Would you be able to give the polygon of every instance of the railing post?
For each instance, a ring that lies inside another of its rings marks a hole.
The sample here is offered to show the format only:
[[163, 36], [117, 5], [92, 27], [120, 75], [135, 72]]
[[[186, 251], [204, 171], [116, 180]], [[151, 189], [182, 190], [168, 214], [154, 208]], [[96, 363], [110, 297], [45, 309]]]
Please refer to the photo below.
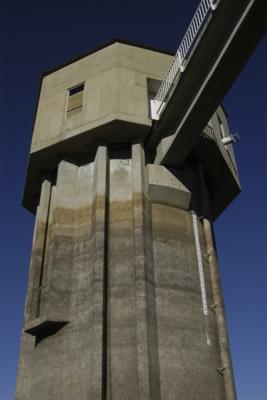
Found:
[[218, 5], [214, 4], [214, 0], [209, 0], [210, 4], [211, 10], [215, 10], [217, 6]]
[[178, 49], [177, 54], [177, 55], [179, 62], [179, 64], [181, 72], [184, 72], [184, 66], [182, 64], [183, 60], [181, 54], [181, 53]]

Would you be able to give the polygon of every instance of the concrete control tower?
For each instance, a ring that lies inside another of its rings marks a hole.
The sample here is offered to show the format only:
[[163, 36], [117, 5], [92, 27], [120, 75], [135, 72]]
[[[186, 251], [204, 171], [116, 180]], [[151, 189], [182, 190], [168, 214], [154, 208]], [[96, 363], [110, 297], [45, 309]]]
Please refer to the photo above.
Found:
[[212, 227], [212, 223], [240, 191], [238, 176], [225, 110], [219, 107], [204, 130], [200, 129], [197, 141], [178, 168], [158, 162], [160, 150], [146, 146], [153, 128], [150, 104], [173, 59], [173, 55], [156, 49], [116, 39], [43, 75], [34, 128], [24, 196], [24, 207], [36, 214], [36, 218], [15, 400], [235, 400], [235, 391]]

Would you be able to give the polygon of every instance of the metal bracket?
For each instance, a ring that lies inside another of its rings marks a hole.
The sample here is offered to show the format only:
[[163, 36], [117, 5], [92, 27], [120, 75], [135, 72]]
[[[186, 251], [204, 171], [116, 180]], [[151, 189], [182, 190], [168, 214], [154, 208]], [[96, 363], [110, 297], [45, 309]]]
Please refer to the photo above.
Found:
[[210, 310], [214, 313], [215, 313], [215, 309], [217, 308], [217, 304], [213, 304], [209, 306], [208, 306]]
[[216, 370], [219, 374], [223, 376], [223, 371], [227, 368], [225, 367], [218, 367], [220, 368], [216, 368]]

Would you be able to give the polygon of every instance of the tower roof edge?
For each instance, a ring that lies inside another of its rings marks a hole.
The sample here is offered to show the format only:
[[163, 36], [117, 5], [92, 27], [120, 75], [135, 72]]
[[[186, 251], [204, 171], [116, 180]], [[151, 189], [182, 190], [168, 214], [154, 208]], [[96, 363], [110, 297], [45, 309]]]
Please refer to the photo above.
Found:
[[114, 38], [101, 44], [72, 58], [71, 58], [63, 63], [55, 66], [48, 70], [43, 72], [42, 74], [42, 78], [48, 75], [77, 61], [101, 50], [107, 47], [116, 43], [118, 43], [123, 44], [148, 50], [164, 54], [173, 56], [175, 55], [175, 51], [171, 50], [163, 49], [162, 48], [133, 41], [126, 39], [118, 38]]

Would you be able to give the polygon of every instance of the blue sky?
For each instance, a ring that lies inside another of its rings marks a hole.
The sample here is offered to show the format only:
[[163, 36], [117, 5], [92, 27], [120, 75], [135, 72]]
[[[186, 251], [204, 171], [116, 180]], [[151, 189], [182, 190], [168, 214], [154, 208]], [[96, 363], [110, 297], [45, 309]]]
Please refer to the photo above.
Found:
[[[176, 49], [198, 3], [196, 0], [158, 2], [147, 0], [136, 2], [119, 0], [91, 2], [87, 1], [21, 2], [11, 2], [4, 5], [1, 13], [0, 36], [1, 60], [0, 68], [1, 136], [0, 181], [0, 256], [1, 265], [0, 294], [0, 400], [12, 400], [14, 391], [19, 347], [19, 342], [28, 272], [34, 217], [21, 206], [21, 202], [31, 136], [31, 132], [40, 76], [43, 71], [110, 39], [120, 37], [168, 49]], [[242, 140], [235, 146], [243, 192], [224, 213], [215, 224], [217, 240], [238, 397], [242, 400], [265, 400], [267, 396], [267, 352], [266, 348], [267, 326], [266, 310], [267, 304], [267, 264], [266, 260], [267, 188], [266, 178], [267, 164], [266, 150], [267, 142], [267, 37], [258, 47], [241, 74], [224, 100], [231, 130], [240, 134]]]

